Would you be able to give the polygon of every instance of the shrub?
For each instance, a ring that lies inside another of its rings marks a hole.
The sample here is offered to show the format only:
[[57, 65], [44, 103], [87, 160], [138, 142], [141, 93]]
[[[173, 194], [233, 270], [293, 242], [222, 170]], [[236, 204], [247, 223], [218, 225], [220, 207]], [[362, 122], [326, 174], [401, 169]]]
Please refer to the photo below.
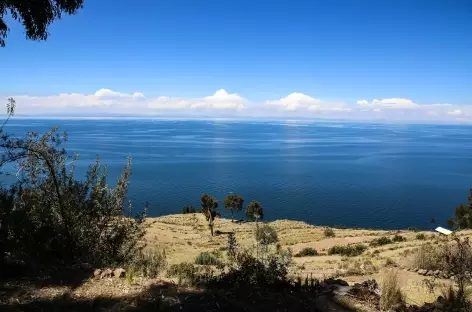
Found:
[[448, 220], [448, 225], [452, 227], [454, 227], [458, 229], [468, 229], [472, 228], [472, 187], [469, 191], [468, 203], [466, 205], [462, 204], [458, 206], [457, 207], [455, 211], [455, 218], [453, 219]]
[[424, 240], [426, 239], [426, 235], [424, 233], [420, 233], [416, 235], [416, 239], [420, 240]]
[[324, 232], [324, 236], [329, 238], [330, 237], [335, 237], [335, 233], [332, 229], [328, 228], [325, 228]]
[[190, 205], [186, 205], [188, 206], [184, 206], [183, 210], [183, 214], [185, 214], [196, 213], [196, 209]]
[[385, 277], [383, 281], [381, 286], [382, 292], [380, 299], [380, 309], [383, 311], [389, 311], [393, 308], [405, 304], [405, 300], [404, 296], [401, 291], [398, 279], [398, 272], [391, 270]]
[[344, 256], [357, 256], [363, 253], [367, 248], [367, 246], [360, 244], [356, 244], [358, 245], [349, 245], [345, 246], [335, 245], [328, 249], [328, 253], [329, 255], [338, 254]]
[[256, 239], [261, 245], [265, 245], [266, 246], [277, 242], [278, 241], [278, 237], [277, 233], [274, 228], [269, 225], [265, 224], [256, 229], [256, 234], [255, 232]]
[[186, 282], [192, 285], [196, 284], [198, 270], [197, 269], [193, 264], [184, 262], [184, 263], [175, 264], [171, 265], [167, 271], [167, 276], [170, 277], [177, 277], [178, 279], [178, 283], [180, 284], [185, 281]]
[[399, 235], [395, 235], [392, 240], [394, 242], [404, 242], [408, 240], [403, 236]]
[[379, 238], [378, 238], [371, 241], [370, 244], [370, 245], [374, 247], [381, 246], [393, 243], [393, 241], [389, 238], [384, 236]]
[[244, 286], [249, 285], [263, 285], [266, 287], [282, 284], [288, 284], [287, 276], [288, 272], [288, 267], [291, 257], [282, 254], [278, 255], [269, 255], [265, 263], [246, 252], [237, 254], [234, 262], [234, 266], [230, 267], [228, 273], [223, 273], [220, 277], [219, 282], [225, 284], [240, 285]]
[[444, 270], [447, 268], [447, 264], [445, 261], [445, 257], [448, 252], [448, 246], [444, 244], [438, 246], [434, 246], [430, 244], [423, 244], [413, 253], [412, 258], [412, 266], [418, 268], [428, 270]]
[[237, 254], [236, 253], [238, 246], [234, 233], [233, 234], [232, 232], [228, 234], [227, 247], [224, 249], [227, 249], [228, 256], [231, 258], [235, 258], [233, 257]]
[[216, 265], [220, 264], [220, 260], [213, 254], [208, 252], [201, 252], [195, 259], [195, 264], [202, 265]]
[[259, 220], [263, 219], [264, 215], [264, 213], [262, 205], [258, 201], [254, 200], [250, 202], [249, 202], [246, 208], [246, 216], [250, 219], [257, 222]]
[[293, 256], [296, 257], [300, 257], [313, 256], [317, 256], [318, 254], [318, 253], [315, 249], [308, 247], [303, 249]]
[[24, 139], [14, 139], [5, 134], [0, 137], [0, 146], [3, 150], [0, 166], [9, 162], [22, 168], [18, 175], [18, 181], [8, 190], [1, 192], [0, 215], [2, 219], [2, 228], [0, 236], [4, 236], [4, 242], [0, 256], [8, 254], [12, 258], [44, 265], [72, 265], [76, 263], [88, 263], [95, 266], [108, 266], [126, 263], [132, 260], [139, 248], [139, 244], [145, 233], [144, 219], [146, 208], [143, 214], [133, 217], [131, 207], [126, 202], [128, 183], [131, 172], [131, 159], [129, 159], [115, 187], [108, 187], [106, 169], [101, 166], [98, 158], [88, 169], [84, 180], [76, 180], [74, 163], [79, 157], [70, 157], [59, 145], [67, 140], [67, 134], [60, 135], [55, 127], [42, 136], [36, 133], [29, 133]]
[[154, 248], [147, 250], [141, 251], [137, 253], [133, 262], [129, 268], [145, 277], [152, 278], [156, 278], [162, 270], [164, 270], [167, 264], [166, 255], [165, 251]]

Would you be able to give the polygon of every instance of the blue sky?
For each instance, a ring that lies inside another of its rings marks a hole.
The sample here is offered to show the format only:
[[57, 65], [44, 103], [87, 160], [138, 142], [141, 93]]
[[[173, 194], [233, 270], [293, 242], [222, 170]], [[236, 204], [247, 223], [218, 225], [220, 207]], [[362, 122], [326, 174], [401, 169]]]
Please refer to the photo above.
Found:
[[277, 110], [277, 116], [307, 115], [364, 118], [424, 118], [472, 120], [472, 2], [467, 0], [394, 0], [264, 1], [228, 0], [158, 1], [142, 0], [133, 2], [122, 0], [85, 0], [84, 9], [74, 16], [67, 16], [50, 27], [50, 38], [45, 42], [26, 41], [20, 24], [8, 20], [10, 29], [6, 48], [0, 49], [2, 72], [0, 79], [0, 95], [15, 96], [19, 105], [23, 102], [24, 113], [58, 112], [76, 114], [93, 111], [102, 114], [140, 112], [152, 114], [183, 114], [197, 107], [202, 115], [263, 115]]

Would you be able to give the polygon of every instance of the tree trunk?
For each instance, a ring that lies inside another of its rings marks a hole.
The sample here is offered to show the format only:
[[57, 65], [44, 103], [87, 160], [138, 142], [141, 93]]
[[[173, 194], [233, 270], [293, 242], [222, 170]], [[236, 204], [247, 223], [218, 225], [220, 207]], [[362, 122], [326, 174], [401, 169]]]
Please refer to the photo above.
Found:
[[232, 222], [234, 222], [234, 212], [232, 210]]
[[212, 238], [214, 235], [214, 220], [212, 214], [212, 212], [210, 212], [209, 221], [209, 225], [211, 233]]

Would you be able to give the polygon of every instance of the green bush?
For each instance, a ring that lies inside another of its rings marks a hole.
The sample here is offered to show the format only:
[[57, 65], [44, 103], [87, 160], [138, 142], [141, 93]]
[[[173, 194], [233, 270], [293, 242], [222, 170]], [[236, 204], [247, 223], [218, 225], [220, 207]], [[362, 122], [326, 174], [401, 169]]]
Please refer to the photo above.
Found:
[[195, 259], [195, 264], [202, 265], [218, 265], [220, 264], [220, 260], [213, 254], [208, 252], [201, 252]]
[[424, 233], [420, 233], [416, 235], [416, 239], [420, 240], [424, 240], [426, 239], [426, 235]]
[[185, 214], [196, 213], [196, 209], [190, 205], [186, 205], [188, 206], [184, 206], [183, 210], [183, 214]]
[[384, 236], [373, 240], [370, 242], [370, 246], [377, 247], [377, 246], [381, 246], [389, 244], [391, 244], [394, 242], [389, 238]]
[[329, 238], [330, 237], [335, 237], [335, 232], [330, 228], [325, 228], [324, 232], [324, 236]]
[[2, 246], [0, 246], [0, 257], [8, 256], [21, 261], [38, 265], [72, 265], [78, 263], [88, 263], [94, 266], [108, 266], [125, 264], [133, 260], [145, 232], [144, 218], [146, 209], [143, 214], [134, 217], [127, 199], [128, 182], [131, 172], [131, 159], [129, 159], [115, 187], [109, 187], [105, 168], [101, 165], [99, 159], [88, 168], [84, 179], [76, 179], [74, 162], [78, 157], [71, 157], [60, 147], [61, 143], [67, 140], [67, 134], [59, 135], [56, 128], [52, 128], [49, 132], [41, 136], [36, 133], [30, 133], [23, 139], [14, 139], [4, 133], [0, 136], [0, 146], [3, 150], [0, 166], [6, 163], [22, 168], [14, 185], [0, 192], [0, 209]]
[[256, 238], [257, 241], [262, 245], [266, 245], [266, 246], [277, 242], [278, 241], [278, 237], [277, 233], [274, 228], [273, 228], [269, 225], [265, 224], [263, 225], [258, 227], [255, 234]]
[[230, 267], [228, 272], [222, 274], [217, 281], [226, 285], [239, 285], [243, 286], [250, 285], [262, 285], [266, 287], [289, 283], [287, 279], [288, 269], [291, 259], [284, 254], [276, 255], [269, 255], [264, 262], [254, 257], [248, 253], [245, 252], [239, 253], [235, 256], [234, 266]]
[[301, 251], [294, 255], [294, 257], [300, 257], [313, 256], [317, 256], [318, 254], [318, 252], [314, 249], [309, 247], [301, 250]]
[[395, 235], [392, 240], [394, 242], [404, 242], [408, 240], [403, 236], [399, 235]]
[[360, 244], [356, 244], [358, 245], [351, 245], [343, 246], [335, 245], [328, 249], [328, 253], [329, 255], [338, 254], [344, 256], [357, 256], [363, 253], [367, 248], [367, 246]]

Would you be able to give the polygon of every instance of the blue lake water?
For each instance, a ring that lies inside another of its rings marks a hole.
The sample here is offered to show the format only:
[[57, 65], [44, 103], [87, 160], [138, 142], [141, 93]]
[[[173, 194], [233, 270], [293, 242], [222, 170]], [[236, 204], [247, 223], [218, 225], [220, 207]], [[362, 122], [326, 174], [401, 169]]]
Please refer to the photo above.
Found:
[[183, 206], [189, 204], [199, 207], [199, 197], [204, 191], [220, 199], [220, 209], [223, 213], [222, 200], [229, 192], [241, 194], [247, 202], [256, 198], [264, 206], [266, 220], [283, 218], [301, 220], [320, 225], [339, 225], [376, 228], [403, 228], [410, 227], [431, 228], [430, 219], [435, 218], [442, 223], [452, 215], [456, 206], [467, 201], [468, 190], [472, 185], [472, 127], [455, 125], [417, 125], [309, 122], [268, 122], [136, 120], [123, 119], [105, 120], [40, 120], [12, 119], [5, 128], [6, 132], [21, 135], [27, 131], [44, 132], [54, 124], [69, 133], [67, 151], [80, 153], [80, 160], [77, 165], [81, 175], [98, 154], [107, 167], [110, 176], [109, 183], [114, 184], [129, 155], [133, 160], [133, 170], [128, 196], [138, 210], [149, 200], [151, 216], [181, 212]]

